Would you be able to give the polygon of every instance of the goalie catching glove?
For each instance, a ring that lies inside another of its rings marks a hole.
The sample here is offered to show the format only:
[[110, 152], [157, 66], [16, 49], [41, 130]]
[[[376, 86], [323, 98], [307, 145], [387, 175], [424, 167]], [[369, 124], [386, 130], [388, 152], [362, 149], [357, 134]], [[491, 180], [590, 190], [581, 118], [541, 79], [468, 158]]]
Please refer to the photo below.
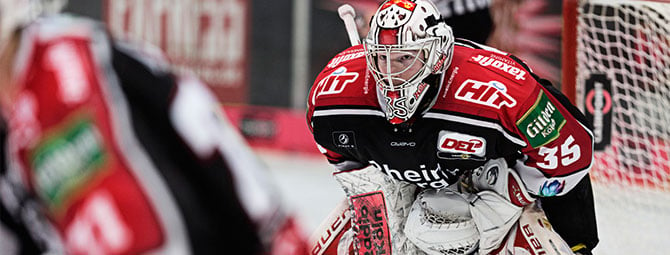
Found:
[[521, 207], [532, 203], [535, 199], [530, 196], [520, 178], [514, 169], [509, 168], [504, 158], [500, 158], [489, 160], [484, 166], [474, 170], [470, 178], [471, 184], [466, 186], [470, 186], [474, 193], [487, 190], [496, 192], [497, 194], [501, 195], [508, 201], [516, 206]]
[[470, 200], [471, 194], [461, 194], [449, 189], [431, 190], [424, 190], [419, 194], [414, 202], [407, 218], [404, 230], [406, 237], [423, 251], [430, 255], [449, 255], [472, 254], [477, 248], [477, 243], [479, 240], [479, 234], [470, 213], [468, 201]]
[[521, 215], [524, 206], [533, 203], [535, 199], [530, 196], [518, 175], [513, 169], [508, 168], [506, 161], [502, 158], [489, 160], [483, 167], [475, 169], [470, 177], [470, 186], [475, 194], [470, 201], [470, 211], [479, 231], [480, 239], [479, 250], [480, 254], [488, 254], [499, 247], [512, 227], [518, 220]]

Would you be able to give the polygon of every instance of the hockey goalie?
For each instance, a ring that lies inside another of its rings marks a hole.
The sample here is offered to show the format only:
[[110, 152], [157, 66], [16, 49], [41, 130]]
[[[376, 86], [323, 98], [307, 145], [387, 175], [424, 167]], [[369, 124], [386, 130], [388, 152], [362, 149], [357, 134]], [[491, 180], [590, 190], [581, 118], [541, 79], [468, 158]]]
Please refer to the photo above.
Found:
[[307, 120], [319, 149], [336, 169], [334, 176], [349, 198], [315, 236], [314, 254], [589, 254], [598, 242], [591, 186], [588, 173], [592, 164], [593, 136], [582, 114], [549, 82], [535, 75], [524, 62], [512, 55], [493, 48], [453, 37], [451, 28], [442, 21], [435, 5], [427, 0], [387, 0], [382, 3], [372, 18], [369, 32], [362, 45], [356, 45], [357, 38], [350, 38], [354, 46], [336, 55], [317, 77], [309, 94]]

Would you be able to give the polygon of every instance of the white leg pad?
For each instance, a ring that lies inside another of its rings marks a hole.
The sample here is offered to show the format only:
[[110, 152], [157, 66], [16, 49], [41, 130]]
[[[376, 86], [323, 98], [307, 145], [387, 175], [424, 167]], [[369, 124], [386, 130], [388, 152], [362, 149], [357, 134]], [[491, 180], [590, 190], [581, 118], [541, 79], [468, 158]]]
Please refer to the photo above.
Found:
[[[358, 195], [376, 191], [380, 191], [384, 194], [385, 204], [387, 211], [388, 226], [391, 237], [392, 252], [389, 254], [423, 254], [418, 248], [408, 240], [403, 231], [406, 219], [415, 198], [415, 194], [416, 186], [409, 183], [395, 180], [375, 168], [371, 166], [364, 169], [335, 173], [334, 177], [340, 184], [349, 198]], [[357, 224], [352, 221], [352, 226]], [[354, 212], [354, 214], [361, 212]]]

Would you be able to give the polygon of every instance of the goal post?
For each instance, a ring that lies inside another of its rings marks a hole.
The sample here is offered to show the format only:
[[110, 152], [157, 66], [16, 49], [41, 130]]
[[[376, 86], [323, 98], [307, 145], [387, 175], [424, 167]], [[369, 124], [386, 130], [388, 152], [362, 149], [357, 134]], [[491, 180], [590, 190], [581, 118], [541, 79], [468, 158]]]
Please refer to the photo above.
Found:
[[562, 90], [585, 114], [593, 126], [595, 145], [595, 159], [591, 174], [593, 182], [601, 243], [599, 249], [606, 249], [602, 254], [665, 254], [670, 248], [670, 155], [670, 1], [650, 0], [566, 0], [563, 4], [563, 47]]

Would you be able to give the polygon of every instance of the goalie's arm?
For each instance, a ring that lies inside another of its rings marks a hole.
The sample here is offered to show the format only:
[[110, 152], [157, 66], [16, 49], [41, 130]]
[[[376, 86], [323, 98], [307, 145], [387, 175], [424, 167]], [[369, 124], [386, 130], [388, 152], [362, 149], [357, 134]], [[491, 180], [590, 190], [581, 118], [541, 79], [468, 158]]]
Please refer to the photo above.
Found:
[[571, 190], [566, 194], [562, 196], [548, 197], [540, 197], [542, 207], [545, 211], [545, 213], [555, 229], [573, 249], [573, 251], [578, 251], [584, 254], [590, 254], [590, 250], [594, 248], [599, 242], [594, 207], [593, 194], [589, 174]]

